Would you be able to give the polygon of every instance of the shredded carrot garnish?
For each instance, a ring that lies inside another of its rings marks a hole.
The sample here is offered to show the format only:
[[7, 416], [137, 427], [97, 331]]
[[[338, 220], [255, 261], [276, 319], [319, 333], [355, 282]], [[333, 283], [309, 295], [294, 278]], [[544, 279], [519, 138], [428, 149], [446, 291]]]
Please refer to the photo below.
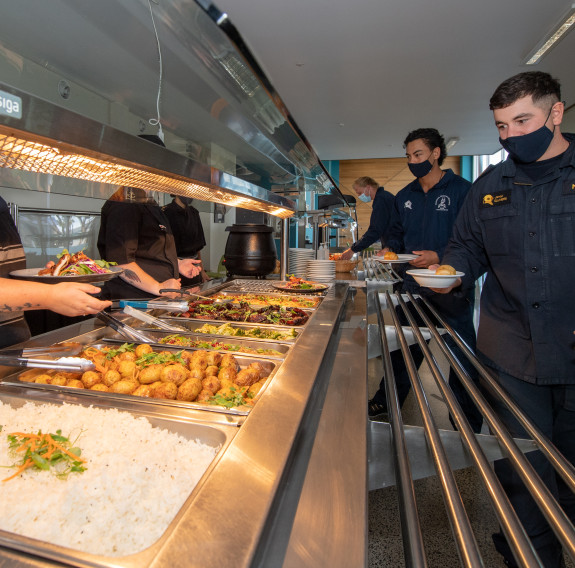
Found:
[[[41, 470], [46, 470], [55, 465], [60, 465], [57, 475], [66, 476], [72, 472], [82, 472], [86, 469], [83, 465], [86, 460], [70, 450], [67, 446], [71, 446], [69, 440], [61, 435], [61, 431], [57, 430], [57, 434], [37, 434], [16, 432], [8, 435], [11, 450], [15, 454], [24, 452], [22, 462], [19, 466], [17, 472], [2, 481], [6, 482], [15, 478], [28, 469], [34, 467]], [[64, 468], [60, 467], [64, 461]]]

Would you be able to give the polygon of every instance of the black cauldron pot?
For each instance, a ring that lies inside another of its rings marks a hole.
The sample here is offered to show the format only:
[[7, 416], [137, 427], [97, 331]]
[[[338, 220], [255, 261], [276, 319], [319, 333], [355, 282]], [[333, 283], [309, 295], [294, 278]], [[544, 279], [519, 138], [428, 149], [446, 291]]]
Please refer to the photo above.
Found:
[[225, 229], [229, 232], [224, 254], [224, 263], [228, 275], [264, 277], [275, 269], [277, 257], [272, 228], [263, 224], [235, 224]]

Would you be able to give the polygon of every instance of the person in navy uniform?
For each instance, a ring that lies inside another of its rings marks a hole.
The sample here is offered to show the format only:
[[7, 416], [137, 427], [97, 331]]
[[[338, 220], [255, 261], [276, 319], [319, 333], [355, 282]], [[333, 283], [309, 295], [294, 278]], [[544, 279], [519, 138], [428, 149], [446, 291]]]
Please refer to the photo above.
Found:
[[[453, 226], [470, 187], [471, 183], [457, 175], [450, 169], [442, 170], [441, 166], [447, 154], [443, 137], [435, 128], [420, 128], [409, 133], [404, 142], [409, 169], [416, 178], [397, 194], [390, 232], [382, 254], [390, 250], [397, 253], [418, 255], [408, 264], [416, 268], [425, 268], [438, 263], [450, 238]], [[470, 282], [467, 288], [459, 288], [448, 295], [440, 295], [427, 288], [420, 287], [411, 276], [404, 274], [401, 289], [425, 298], [473, 350], [475, 343], [475, 330], [473, 320], [474, 296], [474, 282]], [[452, 369], [450, 369], [449, 383], [474, 431], [479, 432], [482, 426], [482, 417]], [[401, 350], [391, 353], [400, 406], [405, 401], [411, 386]], [[387, 412], [384, 377], [379, 389], [369, 403], [369, 416], [374, 418]], [[412, 345], [410, 349], [416, 365], [420, 365], [423, 360], [423, 353], [419, 345]], [[469, 362], [465, 367], [469, 375], [476, 381], [477, 373]], [[460, 352], [449, 336], [446, 340], [457, 356]], [[402, 310], [397, 309], [402, 325], [409, 325]], [[413, 308], [412, 313], [420, 326], [425, 325]], [[460, 361], [467, 361], [465, 357], [459, 356]], [[419, 305], [427, 312], [420, 300]]]
[[[559, 81], [544, 72], [524, 72], [507, 79], [497, 87], [489, 102], [502, 146], [510, 154], [505, 161], [489, 169], [476, 180], [463, 207], [442, 260], [465, 274], [454, 286], [467, 285], [486, 274], [481, 298], [476, 354], [525, 413], [571, 463], [575, 463], [575, 355], [574, 349], [575, 297], [572, 284], [575, 270], [575, 135], [560, 132], [564, 109]], [[561, 566], [562, 547], [508, 460], [497, 460], [495, 470], [545, 567], [554, 568]], [[575, 522], [575, 497], [540, 452], [531, 452], [527, 457], [571, 520]], [[486, 388], [486, 395], [513, 437], [525, 437], [525, 432], [502, 403], [490, 396]], [[493, 536], [496, 547], [510, 566], [517, 566], [502, 532]], [[449, 293], [449, 288], [438, 292]]]
[[353, 189], [361, 201], [368, 203], [373, 200], [372, 212], [370, 218], [370, 224], [368, 229], [361, 238], [349, 248], [342, 253], [341, 260], [347, 260], [351, 259], [354, 253], [360, 252], [368, 247], [377, 241], [381, 241], [383, 247], [386, 241], [390, 225], [390, 221], [395, 198], [393, 194], [387, 191], [382, 187], [372, 178], [367, 176], [363, 176], [355, 180], [353, 184]]

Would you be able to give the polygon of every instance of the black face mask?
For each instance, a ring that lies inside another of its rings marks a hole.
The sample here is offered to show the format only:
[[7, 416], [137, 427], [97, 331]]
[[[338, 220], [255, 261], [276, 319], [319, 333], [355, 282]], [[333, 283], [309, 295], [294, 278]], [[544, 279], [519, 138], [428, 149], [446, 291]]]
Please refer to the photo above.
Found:
[[431, 170], [433, 166], [428, 157], [426, 161], [418, 163], [408, 163], [408, 166], [412, 174], [417, 178], [421, 178], [426, 176]]
[[536, 161], [545, 153], [553, 139], [555, 125], [552, 131], [545, 125], [551, 113], [551, 109], [542, 127], [530, 133], [523, 135], [509, 137], [505, 139], [499, 138], [500, 144], [509, 154], [513, 160], [522, 163], [531, 163]]
[[192, 205], [193, 201], [193, 198], [189, 197], [187, 197], [179, 196], [179, 198], [185, 206], [187, 206]]

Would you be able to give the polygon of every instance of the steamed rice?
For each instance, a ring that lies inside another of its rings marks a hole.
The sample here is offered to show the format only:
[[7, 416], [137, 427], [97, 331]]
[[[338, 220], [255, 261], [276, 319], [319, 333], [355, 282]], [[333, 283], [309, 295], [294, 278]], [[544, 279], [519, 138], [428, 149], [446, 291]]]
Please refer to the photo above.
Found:
[[59, 428], [82, 452], [87, 471], [73, 474], [61, 481], [50, 472], [29, 469], [10, 481], [0, 483], [0, 529], [98, 555], [119, 556], [136, 553], [153, 544], [164, 532], [215, 456], [218, 449], [153, 426], [146, 419], [113, 409], [105, 410], [66, 404], [62, 405], [27, 403], [17, 410], [0, 401], [0, 480], [14, 474], [14, 458], [10, 456], [7, 435], [13, 432], [55, 433]]

